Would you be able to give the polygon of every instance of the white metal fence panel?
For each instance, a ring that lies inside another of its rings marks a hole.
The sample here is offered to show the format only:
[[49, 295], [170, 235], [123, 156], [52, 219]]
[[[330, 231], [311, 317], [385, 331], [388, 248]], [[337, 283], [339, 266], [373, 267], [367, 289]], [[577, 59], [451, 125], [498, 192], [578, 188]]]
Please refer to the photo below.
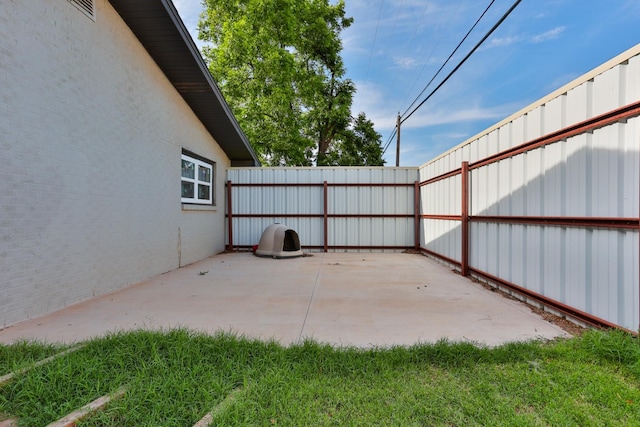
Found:
[[250, 247], [258, 244], [263, 231], [270, 225], [277, 223], [283, 224], [296, 231], [302, 246], [322, 246], [323, 242], [323, 222], [322, 218], [312, 218], [271, 217], [267, 218], [252, 218], [249, 220], [246, 218], [233, 218], [233, 242], [235, 247]]
[[413, 218], [361, 218], [357, 219], [351, 218], [331, 218], [328, 222], [329, 235], [328, 243], [329, 247], [346, 248], [376, 248], [380, 249], [409, 248], [414, 246], [414, 222]]
[[459, 215], [461, 208], [461, 197], [456, 198], [447, 196], [452, 193], [459, 193], [461, 182], [460, 175], [438, 181], [430, 185], [421, 187], [420, 195], [421, 203], [421, 213], [424, 215]]
[[385, 183], [389, 184], [400, 183], [413, 183], [417, 178], [417, 167], [409, 167], [390, 168], [384, 167], [290, 167], [267, 167], [263, 168], [227, 168], [227, 178], [235, 184], [280, 183], [321, 183], [325, 181], [332, 183]]
[[443, 220], [426, 220], [422, 221], [421, 234], [421, 246], [429, 251], [434, 252], [454, 261], [460, 261], [461, 245], [461, 229], [459, 221]]
[[[595, 318], [636, 331], [640, 322], [640, 211], [640, 93], [640, 45], [419, 168], [232, 168], [227, 171], [231, 185], [231, 227], [234, 246], [256, 245], [263, 230], [273, 222], [283, 222], [298, 232], [302, 245], [315, 248], [332, 247], [344, 250], [414, 247], [417, 232], [420, 247], [476, 274], [505, 285], [511, 284], [558, 307], [571, 307]], [[415, 181], [422, 181], [415, 201]], [[461, 186], [468, 181], [468, 193]], [[565, 131], [561, 137], [550, 136]], [[623, 109], [631, 104], [639, 107]]]
[[[309, 248], [321, 248], [325, 245], [336, 248], [403, 248], [415, 246], [415, 184], [418, 178], [417, 168], [229, 168], [226, 176], [231, 183], [232, 242], [234, 246], [251, 246], [257, 244], [262, 233], [267, 226], [275, 222], [283, 223], [297, 232], [302, 246]], [[325, 242], [325, 182], [327, 183], [326, 195], [327, 219], [327, 242]]]
[[[595, 118], [604, 120], [623, 107], [640, 101], [640, 44], [627, 53], [469, 140], [433, 161], [420, 167], [421, 182], [461, 169], [461, 161], [469, 161], [469, 268], [515, 285], [622, 327], [637, 331], [640, 322], [639, 231], [635, 225], [616, 226], [626, 218], [638, 225], [640, 213], [640, 118], [635, 112], [620, 120], [614, 119], [596, 127], [481, 166], [474, 166], [475, 162]], [[430, 216], [442, 215], [442, 219], [422, 218], [421, 246], [450, 260], [460, 260], [462, 247], [462, 217], [456, 221], [446, 220], [445, 215], [462, 215], [459, 202], [462, 198], [461, 174], [420, 187], [422, 214]]]

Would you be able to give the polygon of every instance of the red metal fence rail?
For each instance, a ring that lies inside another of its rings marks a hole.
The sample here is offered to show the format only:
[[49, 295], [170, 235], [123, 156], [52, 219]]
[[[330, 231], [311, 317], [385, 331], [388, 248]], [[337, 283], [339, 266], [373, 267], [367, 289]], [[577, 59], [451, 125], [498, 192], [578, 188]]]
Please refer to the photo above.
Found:
[[[226, 186], [227, 194], [228, 250], [243, 246], [234, 246], [233, 218], [322, 218], [323, 226], [323, 245], [305, 247], [327, 251], [331, 249], [415, 249], [444, 260], [450, 264], [459, 266], [463, 276], [471, 274], [497, 284], [552, 308], [567, 315], [598, 326], [612, 327], [617, 326], [605, 320], [579, 310], [473, 267], [469, 263], [469, 228], [472, 223], [498, 223], [587, 228], [594, 229], [600, 228], [638, 230], [640, 240], [640, 218], [545, 216], [517, 216], [471, 215], [469, 204], [471, 198], [469, 181], [470, 171], [522, 154], [535, 149], [562, 141], [568, 138], [588, 132], [635, 117], [640, 116], [640, 101], [638, 101], [522, 144], [471, 163], [463, 162], [459, 168], [421, 182], [409, 183], [330, 183], [326, 181], [319, 183], [234, 183], [227, 181]], [[344, 246], [330, 245], [329, 238], [330, 218], [410, 218], [414, 217], [414, 245], [397, 247], [393, 246]], [[272, 214], [250, 214], [233, 211], [232, 189], [245, 187], [322, 187], [323, 211], [310, 214], [288, 213]], [[414, 187], [413, 214], [342, 214], [329, 212], [328, 193], [332, 187]], [[430, 250], [420, 245], [420, 231], [423, 220], [434, 220], [461, 221], [461, 246], [460, 261], [448, 257]], [[443, 214], [422, 214], [422, 205], [428, 205], [430, 200], [421, 200], [420, 189], [424, 187], [461, 174], [461, 211], [459, 215]]]
[[640, 236], [640, 218], [582, 217], [532, 216], [505, 216], [469, 215], [469, 171], [548, 145], [562, 141], [574, 136], [588, 132], [635, 117], [640, 116], [640, 101], [639, 101], [530, 141], [487, 157], [472, 163], [463, 162], [460, 168], [442, 174], [419, 183], [420, 188], [461, 174], [461, 186], [462, 202], [460, 215], [441, 215], [437, 214], [421, 215], [421, 219], [436, 220], [460, 221], [462, 234], [460, 262], [423, 247], [419, 248], [424, 252], [459, 267], [462, 275], [466, 276], [471, 273], [541, 303], [567, 315], [597, 326], [612, 327], [620, 327], [607, 321], [569, 306], [480, 270], [469, 265], [469, 223], [500, 223], [589, 228], [604, 228], [638, 230]]
[[[307, 249], [321, 249], [326, 252], [330, 249], [376, 249], [403, 250], [410, 249], [419, 250], [420, 246], [419, 233], [419, 228], [414, 231], [414, 246], [367, 246], [361, 245], [357, 246], [329, 245], [329, 218], [413, 218], [414, 227], [419, 227], [420, 218], [419, 185], [417, 181], [413, 183], [330, 183], [326, 181], [319, 183], [234, 183], [230, 180], [226, 182], [227, 196], [228, 243], [227, 250], [232, 251], [236, 248], [248, 248], [250, 245], [234, 245], [233, 236], [233, 218], [323, 218], [323, 242], [322, 246], [314, 245], [302, 245]], [[259, 213], [239, 213], [233, 211], [232, 188], [246, 188], [248, 187], [261, 187], [265, 188], [284, 187], [321, 187], [323, 191], [323, 212], [311, 214], [291, 213], [263, 214]], [[379, 214], [367, 213], [357, 214], [335, 213], [329, 212], [328, 195], [330, 188], [337, 187], [401, 187], [414, 188], [413, 195], [413, 213], [403, 214]]]

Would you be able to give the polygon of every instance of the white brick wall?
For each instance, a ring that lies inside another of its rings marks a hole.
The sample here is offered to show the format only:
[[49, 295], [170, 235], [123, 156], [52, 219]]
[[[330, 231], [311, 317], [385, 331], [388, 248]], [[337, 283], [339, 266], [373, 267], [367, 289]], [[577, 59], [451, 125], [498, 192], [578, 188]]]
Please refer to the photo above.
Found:
[[[0, 328], [123, 287], [224, 250], [224, 176], [229, 160], [106, 0], [96, 1], [96, 21], [89, 19], [66, 0], [16, 1], [0, 0], [0, 229]], [[180, 200], [180, 155], [183, 147], [217, 162], [216, 191], [218, 207], [215, 211], [182, 211]]]

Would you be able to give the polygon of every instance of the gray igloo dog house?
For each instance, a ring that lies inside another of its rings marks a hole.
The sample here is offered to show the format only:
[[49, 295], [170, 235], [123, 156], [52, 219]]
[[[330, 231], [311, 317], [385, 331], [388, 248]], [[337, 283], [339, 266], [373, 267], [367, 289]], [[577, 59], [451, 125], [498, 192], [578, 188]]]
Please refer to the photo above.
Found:
[[267, 227], [264, 231], [260, 239], [258, 247], [255, 252], [255, 255], [263, 257], [284, 258], [298, 257], [304, 255], [301, 249], [298, 234], [293, 230], [279, 223], [275, 223]]

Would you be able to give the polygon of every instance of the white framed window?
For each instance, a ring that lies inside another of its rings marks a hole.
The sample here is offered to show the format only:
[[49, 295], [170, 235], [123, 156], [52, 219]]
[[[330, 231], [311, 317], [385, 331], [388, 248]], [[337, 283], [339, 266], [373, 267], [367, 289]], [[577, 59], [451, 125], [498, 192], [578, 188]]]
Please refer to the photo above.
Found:
[[193, 155], [183, 153], [181, 157], [181, 199], [182, 203], [186, 203], [214, 205], [214, 193], [213, 188], [214, 184], [213, 180], [215, 163]]

